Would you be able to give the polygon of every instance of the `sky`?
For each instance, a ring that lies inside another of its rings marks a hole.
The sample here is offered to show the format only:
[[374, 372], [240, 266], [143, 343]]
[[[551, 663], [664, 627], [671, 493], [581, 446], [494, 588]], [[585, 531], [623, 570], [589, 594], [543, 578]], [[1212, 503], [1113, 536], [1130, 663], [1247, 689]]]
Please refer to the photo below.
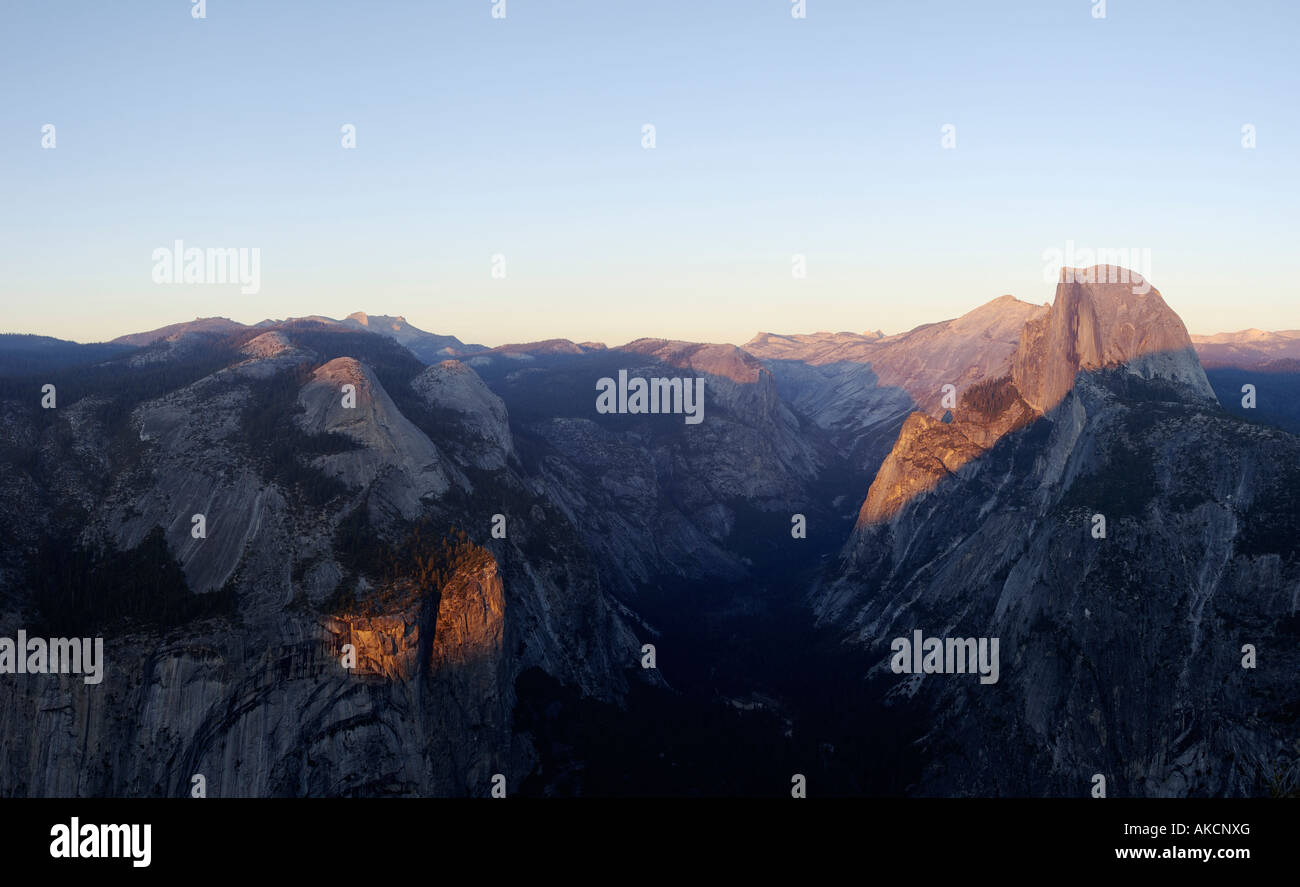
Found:
[[[1296, 2], [1156, 0], [1098, 0], [806, 0], [804, 19], [792, 0], [506, 0], [504, 19], [492, 15], [500, 0], [323, 3], [208, 0], [199, 19], [192, 0], [108, 3], [61, 0], [0, 1], [0, 329], [92, 342], [202, 316], [240, 320], [354, 313], [403, 315], [418, 328], [488, 345], [558, 337], [615, 344], [646, 336], [743, 344], [758, 331], [882, 330], [889, 334], [961, 314], [1006, 292], [1036, 304], [1052, 300], [1051, 251], [1125, 248], [1147, 257], [1148, 277], [1193, 332], [1300, 328], [1300, 164], [1300, 68], [1294, 44], [1300, 12]], [[261, 285], [155, 283], [157, 248], [258, 249]], [[355, 148], [342, 147], [346, 125], [355, 126]]]

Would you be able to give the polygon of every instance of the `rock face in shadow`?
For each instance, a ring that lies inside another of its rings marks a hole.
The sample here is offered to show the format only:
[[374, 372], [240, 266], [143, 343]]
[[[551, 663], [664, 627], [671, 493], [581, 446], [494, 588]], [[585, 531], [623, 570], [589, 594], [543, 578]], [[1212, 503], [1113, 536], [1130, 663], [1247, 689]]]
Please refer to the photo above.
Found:
[[[309, 433], [342, 433], [360, 445], [346, 452], [318, 457], [315, 465], [350, 486], [363, 488], [375, 484], [380, 507], [404, 519], [415, 519], [422, 513], [424, 499], [440, 497], [450, 486], [442, 455], [434, 444], [400, 411], [369, 370], [353, 358], [338, 358], [318, 368], [299, 394], [299, 402], [303, 407], [300, 425]], [[349, 401], [343, 386], [351, 386], [354, 405]]]
[[[626, 611], [611, 600], [561, 510], [540, 486], [519, 474], [514, 442], [500, 401], [463, 367], [436, 369], [422, 380], [418, 363], [392, 346], [361, 348], [362, 357], [330, 357], [325, 349], [366, 346], [360, 335], [298, 325], [247, 331], [247, 342], [166, 368], [166, 390], [133, 394], [130, 409], [106, 410], [114, 386], [44, 417], [17, 410], [13, 438], [44, 449], [46, 469], [23, 474], [28, 483], [4, 485], [0, 512], [26, 515], [34, 530], [25, 547], [55, 533], [69, 545], [110, 543], [127, 552], [159, 524], [194, 596], [222, 592], [230, 609], [165, 632], [138, 618], [106, 624], [104, 683], [86, 687], [79, 676], [40, 676], [0, 682], [0, 741], [8, 751], [0, 783], [3, 795], [188, 795], [192, 776], [202, 773], [210, 796], [390, 795], [488, 795], [492, 774], [503, 773], [512, 792], [534, 768], [530, 739], [513, 731], [514, 683], [520, 673], [534, 667], [598, 700], [618, 700], [641, 653]], [[410, 598], [400, 577], [419, 566], [398, 561], [399, 579], [389, 581], [357, 557], [355, 550], [399, 551], [412, 515], [437, 527], [461, 526], [476, 532], [491, 553], [439, 580], [436, 595]], [[0, 637], [31, 626], [22, 559], [0, 556]], [[353, 589], [394, 603], [363, 613], [337, 610], [335, 596]], [[508, 514], [509, 537], [493, 540], [487, 531], [494, 511]], [[192, 536], [190, 515], [206, 513], [207, 537]], [[357, 652], [356, 669], [341, 666], [345, 642]], [[343, 407], [343, 384], [355, 385], [356, 407]], [[394, 398], [380, 376], [402, 385]]]
[[486, 470], [496, 470], [504, 467], [515, 454], [506, 407], [500, 398], [492, 392], [477, 374], [465, 364], [454, 360], [446, 360], [430, 366], [411, 381], [411, 386], [429, 406], [450, 413], [463, 428], [463, 434], [456, 441], [454, 456], [464, 464], [471, 464]]
[[[645, 588], [663, 582], [743, 581], [764, 549], [748, 528], [765, 521], [788, 527], [793, 512], [826, 513], [812, 487], [831, 457], [825, 436], [806, 426], [781, 395], [773, 375], [759, 360], [734, 346], [642, 339], [618, 348], [588, 350], [568, 348], [499, 349], [469, 361], [505, 402], [523, 461], [577, 532], [603, 585], [626, 601], [635, 601]], [[679, 412], [608, 415], [596, 411], [597, 380], [617, 378], [622, 370], [629, 378], [703, 380], [702, 422], [690, 425]]]
[[[912, 792], [929, 795], [1087, 795], [1096, 772], [1106, 776], [1110, 796], [1252, 795], [1267, 791], [1270, 768], [1292, 755], [1300, 629], [1296, 606], [1300, 567], [1292, 534], [1300, 517], [1290, 505], [1300, 488], [1300, 444], [1290, 435], [1235, 419], [1201, 402], [1167, 399], [1169, 389], [1149, 388], [1141, 399], [1126, 373], [1084, 374], [1058, 407], [1029, 427], [1005, 436], [995, 447], [889, 521], [859, 532], [850, 558], [812, 598], [824, 625], [838, 628], [869, 665], [864, 691], [918, 714], [926, 734], [911, 737], [925, 766]], [[891, 640], [920, 629], [928, 636], [1000, 638], [1000, 680], [988, 686], [964, 674], [895, 674], [890, 670]], [[1245, 644], [1270, 653], [1255, 669], [1242, 668]], [[1094, 536], [1095, 514], [1106, 517], [1105, 539]]]

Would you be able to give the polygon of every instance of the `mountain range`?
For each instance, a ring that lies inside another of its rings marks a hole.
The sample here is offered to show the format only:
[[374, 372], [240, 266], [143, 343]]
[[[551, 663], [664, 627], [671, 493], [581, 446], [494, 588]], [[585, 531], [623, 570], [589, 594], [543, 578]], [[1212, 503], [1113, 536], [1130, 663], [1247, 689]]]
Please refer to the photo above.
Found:
[[[1157, 289], [1139, 295], [1102, 267], [1061, 281], [1047, 305], [1002, 296], [962, 316], [901, 333], [759, 334], [743, 346], [642, 339], [617, 347], [560, 340], [488, 348], [416, 329], [399, 316], [302, 317], [248, 325], [211, 317], [85, 347], [37, 337], [0, 337], [0, 635], [104, 636], [108, 666], [97, 687], [68, 676], [1, 680], [2, 795], [182, 795], [200, 772], [213, 795], [487, 795], [499, 773], [512, 793], [544, 795], [785, 795], [796, 772], [821, 794], [1086, 796], [1102, 774], [1111, 795], [1235, 796], [1294, 793], [1300, 776], [1300, 646], [1300, 332], [1191, 335]], [[595, 410], [598, 379], [628, 377], [705, 379], [705, 418]], [[896, 668], [895, 641], [924, 636], [998, 639], [1000, 678]]]

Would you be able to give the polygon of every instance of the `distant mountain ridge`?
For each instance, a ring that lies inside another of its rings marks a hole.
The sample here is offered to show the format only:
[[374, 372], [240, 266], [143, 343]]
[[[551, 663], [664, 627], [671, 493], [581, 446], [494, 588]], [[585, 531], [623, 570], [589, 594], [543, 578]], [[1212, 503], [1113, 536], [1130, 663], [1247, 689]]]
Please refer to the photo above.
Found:
[[0, 375], [23, 375], [52, 369], [98, 363], [121, 355], [131, 350], [131, 345], [108, 343], [78, 343], [45, 336], [25, 334], [0, 334]]
[[149, 331], [124, 335], [112, 340], [112, 344], [120, 344], [140, 347], [150, 345], [160, 340], [174, 341], [186, 336], [198, 334], [223, 335], [248, 328], [245, 324], [222, 317], [210, 317], [208, 318], [197, 318], [193, 321], [172, 324]]
[[181, 342], [197, 336], [222, 336], [253, 328], [308, 322], [339, 326], [385, 336], [394, 340], [405, 347], [424, 363], [430, 364], [487, 350], [485, 346], [465, 343], [455, 337], [425, 332], [411, 325], [402, 316], [368, 315], [363, 312], [355, 312], [342, 320], [316, 315], [301, 318], [267, 319], [251, 326], [222, 317], [198, 318], [192, 321], [173, 324], [149, 331], [125, 335], [114, 339], [112, 343], [141, 347], [163, 342]]
[[[957, 384], [995, 377], [1014, 347], [1023, 323], [1048, 311], [1047, 305], [1030, 304], [1005, 294], [954, 319], [927, 323], [901, 333], [887, 335], [878, 329], [864, 332], [757, 333], [739, 348], [763, 360], [796, 360], [814, 367], [838, 363], [870, 363], [882, 386], [902, 387], [930, 413], [941, 416], [943, 411], [923, 402], [932, 395], [937, 378]], [[426, 332], [410, 324], [405, 317], [355, 312], [340, 320], [321, 315], [264, 320], [250, 326], [224, 317], [207, 317], [120, 336], [103, 345], [142, 347], [161, 341], [176, 342], [195, 335], [221, 336], [256, 327], [273, 327], [288, 323], [311, 322], [341, 326], [386, 336], [405, 346], [425, 364], [487, 352], [518, 357], [586, 353], [607, 348], [603, 343], [562, 339], [537, 340], [491, 347], [464, 342], [455, 336]], [[1203, 367], [1266, 368], [1275, 361], [1300, 360], [1300, 330], [1267, 331], [1253, 328], [1240, 331], [1190, 335], [1190, 340]], [[19, 351], [12, 334], [0, 334], [0, 355]], [[980, 338], [1003, 343], [999, 346], [978, 342]], [[36, 335], [52, 343], [65, 341]], [[1286, 364], [1274, 368], [1287, 371]]]
[[1231, 367], [1246, 369], [1262, 368], [1279, 361], [1300, 359], [1300, 330], [1266, 331], [1253, 329], [1210, 335], [1193, 335], [1191, 338], [1203, 365], [1208, 368]]
[[881, 386], [900, 388], [914, 400], [920, 409], [940, 417], [946, 409], [941, 406], [942, 384], [952, 384], [960, 388], [1005, 374], [1023, 328], [1030, 320], [1048, 312], [1046, 306], [1030, 304], [1006, 294], [951, 320], [929, 323], [904, 333], [886, 336], [878, 332], [863, 334], [846, 333], [799, 335], [756, 334], [742, 349], [765, 360], [795, 360], [814, 366], [869, 363]]

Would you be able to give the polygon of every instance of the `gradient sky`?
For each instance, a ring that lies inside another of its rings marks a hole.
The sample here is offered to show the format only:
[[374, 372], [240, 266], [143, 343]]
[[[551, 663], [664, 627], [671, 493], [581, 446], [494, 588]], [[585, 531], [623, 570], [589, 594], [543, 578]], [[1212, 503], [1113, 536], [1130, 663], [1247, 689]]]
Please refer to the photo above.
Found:
[[[1300, 69], [1295, 47], [1300, 3], [1108, 0], [1105, 20], [1092, 17], [1093, 0], [970, 2], [807, 0], [807, 19], [793, 20], [789, 0], [507, 0], [507, 19], [491, 18], [492, 0], [327, 3], [208, 0], [206, 20], [192, 19], [189, 0], [117, 3], [5, 0], [0, 15], [0, 330], [93, 341], [207, 315], [243, 320], [352, 312], [405, 315], [416, 327], [490, 345], [555, 337], [620, 343], [642, 336], [743, 343], [757, 331], [900, 330], [960, 314], [1005, 292], [1034, 303], [1051, 300], [1042, 252], [1075, 245], [1150, 249], [1152, 281], [1193, 332], [1299, 327]], [[261, 248], [262, 291], [242, 296], [237, 286], [158, 286], [151, 281], [152, 251], [182, 238], [188, 246]], [[340, 148], [342, 124], [356, 124], [357, 149]], [[808, 278], [791, 278], [793, 253], [807, 255]], [[41, 126], [57, 126], [57, 148], [41, 150]], [[492, 254], [506, 255], [507, 279], [490, 277]], [[657, 148], [641, 148], [642, 124], [657, 126]], [[956, 126], [957, 148], [941, 148], [943, 125]], [[1241, 128], [1255, 125], [1258, 147], [1243, 149]]]

